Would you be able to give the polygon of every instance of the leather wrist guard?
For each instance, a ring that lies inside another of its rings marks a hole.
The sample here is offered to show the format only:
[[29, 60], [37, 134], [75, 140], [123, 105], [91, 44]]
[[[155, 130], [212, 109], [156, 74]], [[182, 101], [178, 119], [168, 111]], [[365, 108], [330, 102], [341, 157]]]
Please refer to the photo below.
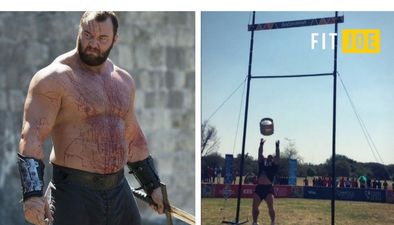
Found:
[[22, 188], [23, 196], [23, 201], [31, 197], [36, 196], [40, 197], [43, 196], [44, 180], [43, 182], [44, 169], [45, 165], [42, 161], [31, 157], [26, 157], [18, 153], [18, 166], [20, 174]]
[[128, 162], [127, 165], [130, 170], [130, 173], [133, 174], [147, 194], [151, 195], [154, 189], [160, 187], [160, 180], [157, 172], [154, 165], [153, 159], [150, 155], [147, 158], [141, 161], [135, 162]]

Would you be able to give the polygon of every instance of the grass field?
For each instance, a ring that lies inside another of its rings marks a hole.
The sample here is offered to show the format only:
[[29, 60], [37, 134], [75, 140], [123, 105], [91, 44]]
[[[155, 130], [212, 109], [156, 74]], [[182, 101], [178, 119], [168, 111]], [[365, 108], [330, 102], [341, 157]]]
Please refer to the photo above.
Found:
[[[331, 224], [331, 202], [328, 200], [317, 200], [294, 198], [279, 198], [275, 199], [276, 219], [277, 225], [326, 225]], [[336, 212], [335, 217], [337, 225], [389, 225], [394, 224], [394, 204], [380, 203], [374, 203], [347, 201], [336, 201]], [[223, 220], [234, 221], [235, 217], [236, 199], [227, 199], [229, 200], [210, 198], [203, 198], [201, 202], [202, 207], [201, 212], [202, 225], [219, 225]], [[252, 199], [241, 199], [240, 221], [249, 220], [248, 225], [252, 223], [251, 209]], [[270, 224], [267, 208], [264, 201], [260, 206], [259, 224], [262, 225]]]

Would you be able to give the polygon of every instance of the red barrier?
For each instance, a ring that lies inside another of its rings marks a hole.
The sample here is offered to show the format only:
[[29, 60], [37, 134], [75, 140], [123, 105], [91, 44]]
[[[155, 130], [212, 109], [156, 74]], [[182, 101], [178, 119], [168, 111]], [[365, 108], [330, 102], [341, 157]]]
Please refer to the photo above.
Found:
[[[229, 185], [219, 184], [215, 184], [214, 187], [214, 197], [223, 198], [221, 197], [230, 198], [236, 198], [238, 193], [238, 185]], [[255, 189], [255, 185], [243, 185], [242, 188], [242, 193], [241, 197], [244, 198], [251, 198], [253, 195]]]
[[273, 187], [274, 191], [274, 194], [276, 198], [287, 197], [291, 197], [292, 195], [292, 190], [291, 186], [285, 185], [281, 185], [279, 186], [275, 186]]
[[[238, 185], [230, 185], [218, 184], [214, 184], [213, 187], [213, 197], [220, 198], [235, 198], [237, 197], [238, 189]], [[292, 197], [292, 187], [287, 185], [281, 185], [279, 186], [273, 186], [275, 198], [276, 197], [280, 198], [283, 197]], [[242, 193], [241, 197], [244, 198], [252, 198], [255, 190], [256, 185], [251, 185], [247, 184], [242, 186]]]

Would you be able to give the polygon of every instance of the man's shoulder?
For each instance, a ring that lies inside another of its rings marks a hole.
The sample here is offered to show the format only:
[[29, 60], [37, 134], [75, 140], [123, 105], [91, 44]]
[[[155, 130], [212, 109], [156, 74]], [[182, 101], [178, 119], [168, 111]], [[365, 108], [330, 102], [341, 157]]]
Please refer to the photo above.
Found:
[[48, 91], [49, 90], [57, 92], [62, 91], [65, 86], [66, 81], [67, 83], [66, 75], [73, 71], [72, 70], [69, 66], [58, 62], [54, 62], [49, 65], [43, 68], [36, 73], [33, 77], [30, 84], [30, 89], [40, 91], [38, 90], [44, 91], [44, 90]]
[[65, 64], [58, 62], [54, 61], [56, 62], [53, 62], [49, 65], [43, 68], [37, 72], [34, 76], [37, 79], [58, 79], [62, 77], [64, 75], [68, 73], [71, 73], [72, 71], [71, 67]]
[[124, 81], [131, 84], [132, 86], [134, 83], [134, 82], [133, 78], [130, 73], [125, 70], [126, 69], [121, 68], [118, 66], [114, 64], [113, 63], [114, 68], [114, 72]]

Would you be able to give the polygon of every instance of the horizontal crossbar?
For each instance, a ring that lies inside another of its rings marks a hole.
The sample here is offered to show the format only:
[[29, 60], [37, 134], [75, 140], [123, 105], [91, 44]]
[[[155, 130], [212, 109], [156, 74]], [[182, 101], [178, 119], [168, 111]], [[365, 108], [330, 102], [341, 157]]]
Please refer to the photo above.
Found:
[[325, 76], [331, 76], [334, 74], [332, 73], [320, 73], [316, 74], [306, 74], [290, 75], [280, 75], [264, 76], [251, 76], [252, 79], [257, 78], [263, 79], [274, 78], [291, 78], [308, 77]]
[[268, 30], [277, 29], [290, 28], [308, 26], [323, 25], [339, 23], [343, 23], [344, 21], [344, 16], [338, 16], [340, 17], [335, 17], [319, 18], [302, 20], [286, 21], [279, 22], [265, 23], [250, 25], [248, 25], [248, 31], [252, 31], [253, 30], [257, 31], [262, 30]]

